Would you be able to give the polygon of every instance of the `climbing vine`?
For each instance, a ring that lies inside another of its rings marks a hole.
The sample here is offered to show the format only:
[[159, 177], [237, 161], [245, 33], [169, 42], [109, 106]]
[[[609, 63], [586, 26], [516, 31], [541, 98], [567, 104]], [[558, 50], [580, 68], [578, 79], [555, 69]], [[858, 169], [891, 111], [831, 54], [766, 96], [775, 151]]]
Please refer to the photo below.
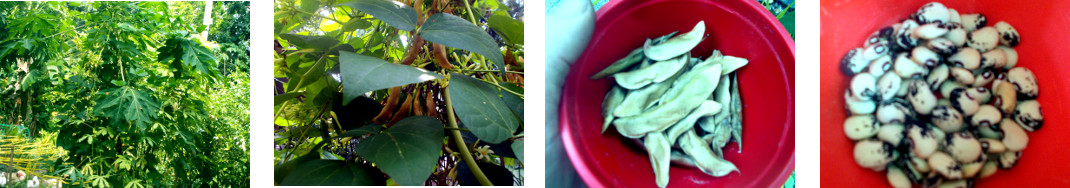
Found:
[[523, 185], [523, 54], [523, 1], [475, 0], [412, 0], [404, 1], [382, 0], [278, 0], [275, 5], [275, 185]]

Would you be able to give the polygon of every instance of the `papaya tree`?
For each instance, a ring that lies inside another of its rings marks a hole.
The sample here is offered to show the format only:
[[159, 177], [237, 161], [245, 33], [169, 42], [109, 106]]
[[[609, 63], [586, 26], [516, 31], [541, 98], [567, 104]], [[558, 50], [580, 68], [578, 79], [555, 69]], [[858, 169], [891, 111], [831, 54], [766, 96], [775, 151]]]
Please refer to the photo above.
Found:
[[523, 42], [522, 1], [468, 0], [277, 0], [275, 6], [275, 87], [274, 91], [275, 171], [275, 185], [523, 185]]
[[[1, 85], [20, 83], [14, 91], [0, 93], [0, 97], [23, 97], [16, 109], [3, 105], [4, 113], [15, 110], [24, 115], [19, 123], [57, 134], [55, 144], [67, 150], [67, 156], [55, 159], [50, 174], [66, 177], [67, 184], [90, 187], [216, 187], [249, 187], [248, 166], [248, 70], [234, 67], [248, 67], [247, 60], [228, 62], [245, 66], [220, 66], [220, 54], [230, 53], [219, 48], [220, 44], [207, 39], [203, 31], [213, 26], [203, 24], [207, 4], [199, 2], [3, 2], [0, 11], [5, 11], [0, 22], [7, 36], [0, 36]], [[248, 5], [240, 6], [240, 2], [225, 2], [215, 10], [226, 16], [240, 18], [247, 13]], [[247, 52], [248, 34], [224, 44], [238, 48], [243, 40], [247, 49], [229, 49], [234, 52]], [[249, 27], [246, 20], [242, 25], [226, 27]], [[231, 73], [220, 74], [221, 67]]]

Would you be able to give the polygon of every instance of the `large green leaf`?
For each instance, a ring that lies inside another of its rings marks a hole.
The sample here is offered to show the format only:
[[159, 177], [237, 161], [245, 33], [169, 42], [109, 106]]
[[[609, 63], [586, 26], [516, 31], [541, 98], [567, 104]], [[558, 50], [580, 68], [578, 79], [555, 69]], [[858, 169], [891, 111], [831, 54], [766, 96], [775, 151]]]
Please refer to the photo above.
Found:
[[434, 170], [439, 157], [443, 141], [444, 130], [441, 121], [435, 118], [427, 116], [414, 116], [403, 119], [381, 133], [369, 137], [361, 142], [356, 148], [356, 153], [368, 161], [376, 164], [384, 172], [400, 185], [407, 186], [413, 186], [422, 185]]
[[485, 56], [499, 68], [504, 71], [504, 58], [499, 47], [493, 38], [479, 27], [464, 19], [450, 14], [440, 13], [428, 17], [423, 26], [420, 32], [421, 37], [425, 40], [436, 43], [442, 44], [446, 46], [470, 51]]
[[320, 159], [306, 162], [302, 164], [295, 169], [284, 179], [280, 185], [289, 186], [383, 186], [385, 183], [379, 170], [367, 164], [359, 163], [349, 163], [339, 160], [326, 160]]
[[519, 126], [519, 122], [516, 117], [511, 113], [509, 108], [498, 95], [499, 92], [488, 85], [474, 78], [462, 74], [452, 73], [450, 74], [449, 92], [456, 115], [469, 129], [472, 133], [485, 142], [496, 144], [501, 142], [512, 136], [512, 134]]
[[381, 59], [347, 52], [341, 52], [339, 58], [340, 62], [343, 87], [343, 104], [347, 104], [355, 98], [369, 91], [370, 91], [426, 81], [434, 79], [442, 79], [441, 75], [414, 67], [391, 63]]
[[318, 152], [311, 152], [319, 149], [318, 147], [314, 147], [311, 151], [306, 154], [288, 161], [275, 167], [274, 172], [274, 179], [275, 183], [282, 183], [293, 171], [306, 162], [321, 158]]
[[93, 108], [95, 112], [102, 113], [104, 117], [108, 117], [114, 124], [121, 121], [125, 121], [132, 122], [142, 130], [157, 117], [157, 112], [161, 105], [148, 92], [140, 90], [132, 86], [121, 87], [103, 90], [103, 97], [97, 101], [97, 105]]
[[172, 37], [166, 41], [164, 46], [158, 49], [158, 61], [167, 63], [170, 62], [173, 68], [191, 70], [195, 70], [204, 75], [212, 76], [219, 75], [215, 65], [216, 59], [212, 52], [202, 45], [194, 41], [179, 37]]
[[517, 157], [523, 164], [524, 160], [524, 141], [522, 140], [516, 140], [518, 141], [514, 141], [511, 145], [511, 147], [514, 153]]
[[338, 6], [348, 6], [352, 8], [369, 14], [395, 28], [406, 31], [411, 31], [416, 28], [417, 20], [417, 14], [414, 9], [400, 2], [389, 0], [355, 0], [353, 1], [338, 4]]
[[187, 40], [184, 47], [185, 51], [182, 57], [183, 64], [189, 67], [194, 68], [204, 74], [215, 75], [210, 73], [215, 72], [215, 58], [212, 54], [212, 52], [202, 45], [199, 44], [192, 41]]
[[524, 27], [524, 23], [511, 17], [503, 12], [497, 12], [491, 16], [488, 21], [490, 27], [506, 40], [508, 42], [513, 44], [522, 45], [524, 44], [524, 32], [523, 34]]

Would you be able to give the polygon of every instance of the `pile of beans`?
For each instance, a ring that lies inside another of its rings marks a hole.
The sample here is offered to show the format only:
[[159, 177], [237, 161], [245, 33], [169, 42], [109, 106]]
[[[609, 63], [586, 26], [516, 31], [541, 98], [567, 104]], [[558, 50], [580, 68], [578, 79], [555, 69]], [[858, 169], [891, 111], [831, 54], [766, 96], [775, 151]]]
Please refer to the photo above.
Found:
[[841, 71], [852, 78], [844, 96], [850, 116], [844, 121], [845, 136], [856, 142], [853, 153], [858, 166], [878, 171], [886, 171], [889, 183], [894, 187], [910, 187], [915, 183], [926, 187], [943, 186], [963, 187], [972, 185], [974, 181], [993, 175], [999, 169], [1007, 169], [1014, 166], [1029, 142], [1028, 132], [1038, 131], [1043, 123], [1040, 104], [1035, 100], [1039, 93], [1036, 79], [1032, 71], [1024, 67], [1016, 67], [1019, 53], [1013, 48], [1021, 43], [1018, 32], [1007, 22], [998, 22], [990, 26], [984, 14], [974, 13], [962, 14], [939, 3], [933, 2], [924, 5], [906, 20], [880, 29], [871, 34], [860, 48], [851, 49], [841, 60]]
[[603, 132], [613, 124], [621, 135], [633, 139], [647, 150], [658, 186], [663, 188], [668, 184], [670, 164], [697, 168], [709, 175], [719, 177], [739, 170], [734, 164], [724, 159], [721, 149], [732, 139], [741, 147], [742, 115], [742, 106], [738, 90], [738, 82], [734, 72], [749, 63], [746, 59], [724, 55], [715, 49], [706, 59], [692, 58], [690, 52], [705, 36], [705, 24], [701, 20], [691, 31], [678, 35], [673, 33], [654, 39], [648, 39], [643, 47], [633, 50], [630, 54], [590, 78], [597, 79], [612, 76], [615, 82], [603, 102]]

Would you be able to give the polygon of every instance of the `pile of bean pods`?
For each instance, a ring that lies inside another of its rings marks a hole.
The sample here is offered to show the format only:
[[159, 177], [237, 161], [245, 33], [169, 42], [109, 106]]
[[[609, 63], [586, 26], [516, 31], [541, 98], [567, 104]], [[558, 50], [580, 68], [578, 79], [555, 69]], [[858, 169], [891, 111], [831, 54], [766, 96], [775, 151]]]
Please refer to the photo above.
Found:
[[863, 46], [849, 51], [841, 60], [841, 70], [852, 78], [844, 96], [850, 116], [844, 122], [845, 136], [855, 141], [854, 158], [859, 166], [877, 171], [885, 171], [889, 182], [894, 187], [910, 187], [914, 184], [930, 187], [940, 186], [963, 187], [972, 186], [975, 181], [992, 175], [999, 169], [1008, 169], [1015, 165], [1029, 141], [1027, 133], [1039, 130], [1043, 122], [1040, 105], [1035, 99], [1038, 95], [1037, 79], [1028, 68], [1017, 67], [1018, 53], [1014, 48], [1020, 41], [1018, 32], [1007, 22], [1000, 22], [988, 27], [984, 14], [962, 14], [939, 3], [933, 2], [924, 5], [908, 19], [877, 31], [868, 37]]
[[749, 63], [746, 59], [723, 55], [716, 49], [705, 60], [691, 57], [690, 51], [704, 38], [705, 25], [701, 20], [691, 31], [675, 36], [676, 32], [652, 40], [648, 38], [643, 47], [634, 50], [627, 56], [590, 78], [599, 79], [609, 76], [615, 77], [615, 84], [603, 100], [604, 132], [612, 123], [620, 134], [641, 143], [648, 152], [658, 187], [664, 187], [669, 183], [669, 163], [698, 168], [708, 175], [719, 177], [738, 170], [735, 165], [724, 159], [721, 149], [732, 139], [741, 147], [741, 103], [735, 71]]

